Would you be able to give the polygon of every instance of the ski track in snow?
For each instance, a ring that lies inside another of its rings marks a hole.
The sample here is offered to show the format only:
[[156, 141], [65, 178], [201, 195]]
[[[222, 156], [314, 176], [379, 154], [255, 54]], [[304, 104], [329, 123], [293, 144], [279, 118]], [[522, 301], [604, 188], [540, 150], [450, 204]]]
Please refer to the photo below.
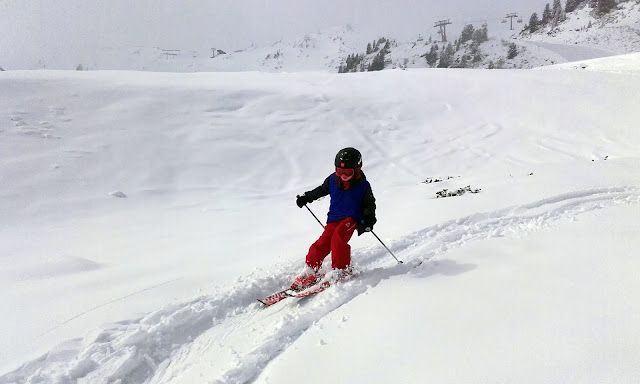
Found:
[[193, 362], [190, 353], [210, 358], [211, 369], [206, 371], [214, 376], [204, 378], [208, 383], [253, 383], [269, 363], [276, 358], [320, 319], [380, 283], [395, 276], [410, 274], [422, 278], [437, 274], [455, 275], [467, 271], [470, 267], [436, 259], [450, 248], [460, 247], [470, 241], [505, 236], [519, 236], [548, 227], [550, 223], [559, 220], [571, 220], [582, 213], [623, 204], [636, 204], [640, 202], [640, 189], [633, 187], [618, 187], [586, 190], [563, 194], [531, 203], [486, 213], [479, 213], [426, 228], [387, 245], [405, 264], [397, 264], [382, 246], [353, 252], [360, 276], [315, 296], [302, 299], [289, 299], [265, 309], [255, 300], [277, 291], [288, 285], [294, 273], [290, 267], [277, 267], [269, 273], [260, 271], [238, 279], [231, 289], [221, 290], [188, 302], [164, 307], [140, 319], [113, 324], [80, 340], [73, 340], [1, 377], [0, 383], [146, 383], [176, 383]]

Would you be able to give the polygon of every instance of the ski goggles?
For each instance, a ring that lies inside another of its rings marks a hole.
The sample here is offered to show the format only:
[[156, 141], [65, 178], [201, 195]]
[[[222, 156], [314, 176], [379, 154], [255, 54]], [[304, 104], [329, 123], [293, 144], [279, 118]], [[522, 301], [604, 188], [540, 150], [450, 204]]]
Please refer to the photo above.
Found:
[[352, 168], [344, 168], [336, 167], [336, 175], [338, 176], [344, 181], [350, 180], [355, 174], [355, 170]]

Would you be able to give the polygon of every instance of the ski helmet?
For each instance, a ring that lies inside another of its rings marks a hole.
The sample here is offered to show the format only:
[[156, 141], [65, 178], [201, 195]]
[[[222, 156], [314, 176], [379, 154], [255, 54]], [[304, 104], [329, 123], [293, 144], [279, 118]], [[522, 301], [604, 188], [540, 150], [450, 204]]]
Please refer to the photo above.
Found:
[[362, 167], [362, 157], [360, 153], [356, 148], [348, 147], [340, 150], [337, 154], [335, 158], [335, 166], [342, 168], [352, 168], [356, 169]]

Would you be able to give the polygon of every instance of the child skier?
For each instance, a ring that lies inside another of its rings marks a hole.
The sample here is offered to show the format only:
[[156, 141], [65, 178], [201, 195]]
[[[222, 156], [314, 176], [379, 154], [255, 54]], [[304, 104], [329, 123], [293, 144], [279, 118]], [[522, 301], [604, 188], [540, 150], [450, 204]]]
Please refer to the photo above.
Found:
[[326, 226], [321, 236], [312, 244], [306, 257], [306, 271], [296, 278], [291, 286], [292, 290], [302, 290], [315, 284], [321, 277], [319, 270], [326, 256], [331, 252], [332, 256], [332, 268], [338, 271], [336, 278], [346, 277], [350, 272], [351, 257], [349, 241], [354, 231], [358, 230], [358, 236], [365, 232], [370, 231], [376, 222], [375, 211], [375, 199], [370, 185], [361, 169], [362, 165], [362, 158], [360, 153], [357, 149], [349, 147], [339, 151], [335, 158], [335, 173], [328, 176], [320, 186], [297, 197], [296, 203], [300, 208], [326, 195], [330, 195], [330, 204]]

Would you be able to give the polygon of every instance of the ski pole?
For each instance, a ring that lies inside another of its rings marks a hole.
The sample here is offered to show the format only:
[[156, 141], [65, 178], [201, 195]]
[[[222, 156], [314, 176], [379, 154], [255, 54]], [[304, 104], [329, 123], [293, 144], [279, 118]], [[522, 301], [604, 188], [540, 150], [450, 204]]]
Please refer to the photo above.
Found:
[[[399, 264], [403, 264], [403, 262], [396, 257], [393, 253], [382, 241], [371, 229], [370, 233], [371, 232], [383, 246]], [[305, 206], [307, 209], [323, 228], [324, 228], [324, 226], [320, 220], [317, 217], [311, 210], [306, 203]]]
[[305, 208], [307, 208], [307, 209], [320, 225], [324, 228], [324, 226], [320, 220], [318, 218], [311, 210], [308, 206], [309, 205], [305, 204]]
[[305, 206], [313, 216], [324, 229], [324, 225], [322, 223], [310, 209], [305, 203]]
[[396, 257], [392, 252], [382, 241], [371, 229], [370, 233], [371, 232], [383, 246], [392, 256], [398, 263], [399, 264], [403, 264], [403, 262]]

